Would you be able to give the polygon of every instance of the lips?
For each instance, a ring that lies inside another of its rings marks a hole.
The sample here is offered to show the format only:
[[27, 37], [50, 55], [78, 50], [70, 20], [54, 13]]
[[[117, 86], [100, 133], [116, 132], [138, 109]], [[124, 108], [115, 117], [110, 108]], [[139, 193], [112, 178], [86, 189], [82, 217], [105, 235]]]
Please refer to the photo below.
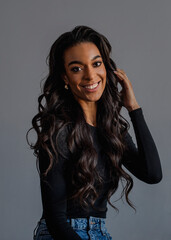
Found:
[[98, 83], [98, 85], [100, 81], [90, 84], [88, 84], [81, 87], [91, 86]]

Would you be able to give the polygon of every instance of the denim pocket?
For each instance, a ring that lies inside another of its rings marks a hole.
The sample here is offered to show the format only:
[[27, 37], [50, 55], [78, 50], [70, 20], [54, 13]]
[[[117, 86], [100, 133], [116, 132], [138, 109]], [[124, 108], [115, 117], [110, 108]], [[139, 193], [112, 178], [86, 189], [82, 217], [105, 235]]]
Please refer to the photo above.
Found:
[[101, 233], [103, 232], [99, 229], [97, 230], [88, 230], [88, 235], [89, 235], [91, 240], [112, 240], [112, 238], [109, 233], [105, 232], [106, 233]]
[[89, 236], [88, 235], [87, 230], [81, 229], [77, 230], [79, 229], [74, 229], [75, 232], [84, 240], [89, 240]]

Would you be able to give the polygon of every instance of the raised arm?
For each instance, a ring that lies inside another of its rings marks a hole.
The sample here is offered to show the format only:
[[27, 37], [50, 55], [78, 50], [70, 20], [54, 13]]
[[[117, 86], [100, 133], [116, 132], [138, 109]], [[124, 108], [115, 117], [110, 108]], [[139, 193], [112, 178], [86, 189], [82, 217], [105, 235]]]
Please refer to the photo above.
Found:
[[[81, 240], [80, 236], [75, 232], [71, 226], [67, 221], [67, 202], [66, 198], [67, 194], [66, 187], [66, 180], [64, 176], [64, 172], [63, 167], [65, 161], [69, 161], [69, 159], [66, 159], [59, 155], [59, 164], [54, 165], [53, 167], [47, 175], [45, 180], [48, 182], [44, 182], [41, 178], [40, 182], [42, 199], [43, 209], [45, 214], [45, 218], [46, 222], [49, 232], [54, 240], [64, 239], [62, 240]], [[40, 150], [39, 167], [41, 174], [49, 164], [49, 159], [47, 154], [44, 150]], [[59, 141], [60, 145], [65, 148], [66, 142], [62, 137]]]
[[134, 110], [128, 112], [132, 122], [135, 135], [137, 143], [137, 148], [135, 145], [129, 133], [128, 132], [125, 139], [127, 143], [128, 149], [125, 153], [122, 160], [123, 165], [136, 177], [142, 181], [150, 184], [154, 184], [160, 182], [162, 178], [162, 172], [160, 160], [158, 152], [155, 143], [147, 125], [143, 114], [142, 108], [141, 107]]

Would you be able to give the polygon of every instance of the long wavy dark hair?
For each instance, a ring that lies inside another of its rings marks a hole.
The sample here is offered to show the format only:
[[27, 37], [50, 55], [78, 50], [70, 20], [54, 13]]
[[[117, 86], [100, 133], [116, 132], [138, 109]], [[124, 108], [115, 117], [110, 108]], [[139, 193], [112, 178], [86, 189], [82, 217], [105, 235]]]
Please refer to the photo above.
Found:
[[[119, 200], [125, 195], [126, 201], [131, 207], [135, 209], [128, 196], [133, 186], [133, 181], [130, 175], [126, 173], [122, 167], [122, 156], [127, 147], [124, 138], [130, 127], [129, 123], [125, 118], [121, 116], [120, 112], [123, 105], [122, 96], [117, 87], [117, 76], [112, 72], [117, 69], [115, 62], [110, 57], [112, 48], [106, 37], [89, 27], [81, 25], [76, 27], [71, 31], [63, 33], [53, 44], [48, 55], [47, 60], [49, 68], [49, 73], [44, 83], [42, 93], [38, 98], [38, 112], [32, 119], [32, 126], [27, 132], [26, 137], [31, 149], [34, 149], [34, 154], [39, 162], [39, 157], [40, 149], [44, 150], [49, 158], [49, 166], [43, 174], [39, 173], [41, 178], [45, 180], [45, 178], [55, 162], [57, 163], [59, 154], [57, 141], [59, 133], [67, 127], [68, 131], [67, 144], [72, 160], [70, 166], [72, 169], [72, 182], [74, 191], [70, 199], [78, 200], [83, 208], [88, 206], [88, 199], [90, 199], [90, 204], [94, 209], [94, 204], [99, 194], [94, 185], [95, 181], [101, 188], [104, 180], [100, 175], [96, 168], [98, 158], [97, 153], [94, 147], [89, 127], [86, 123], [83, 110], [74, 97], [71, 91], [64, 88], [65, 83], [62, 78], [64, 72], [65, 74], [64, 59], [63, 57], [65, 50], [80, 43], [87, 42], [94, 43], [100, 51], [107, 73], [106, 85], [103, 93], [101, 97], [97, 102], [97, 120], [96, 118], [99, 139], [102, 145], [102, 150], [105, 155], [106, 168], [108, 172], [108, 181], [107, 202], [118, 212], [118, 208], [111, 203], [110, 197], [118, 190], [120, 180], [123, 188]], [[28, 133], [33, 128], [37, 134], [37, 140], [35, 144], [30, 144], [28, 140]]]

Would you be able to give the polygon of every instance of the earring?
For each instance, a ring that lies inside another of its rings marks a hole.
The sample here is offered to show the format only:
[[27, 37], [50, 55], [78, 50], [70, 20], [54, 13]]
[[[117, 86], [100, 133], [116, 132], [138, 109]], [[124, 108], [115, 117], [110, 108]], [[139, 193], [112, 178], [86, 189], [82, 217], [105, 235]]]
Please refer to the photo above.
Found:
[[67, 84], [65, 84], [65, 89], [69, 90], [67, 89], [69, 89]]

